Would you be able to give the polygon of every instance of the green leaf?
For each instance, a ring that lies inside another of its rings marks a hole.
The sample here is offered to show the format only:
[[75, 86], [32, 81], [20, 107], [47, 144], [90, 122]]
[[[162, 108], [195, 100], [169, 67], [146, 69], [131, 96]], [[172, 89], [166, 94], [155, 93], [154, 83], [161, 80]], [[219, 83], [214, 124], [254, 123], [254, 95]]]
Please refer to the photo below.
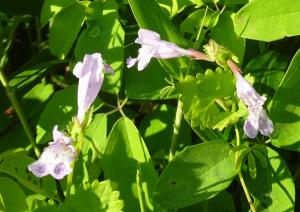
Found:
[[28, 165], [34, 161], [33, 159], [25, 155], [26, 153], [25, 151], [21, 151], [18, 149], [16, 150], [11, 150], [1, 154], [0, 157], [1, 158], [0, 165], [0, 173], [3, 173], [12, 177], [25, 187], [36, 193], [41, 194], [46, 197], [56, 200], [56, 197], [52, 194], [55, 192], [55, 188], [53, 178], [49, 182], [47, 176], [40, 181], [28, 171]]
[[[173, 106], [162, 104], [161, 106], [151, 113], [147, 114], [141, 122], [139, 130], [144, 139], [147, 146], [151, 155], [152, 155], [158, 152], [162, 152], [166, 155], [168, 154], [172, 138], [173, 132], [173, 124], [169, 124], [174, 122], [176, 110]], [[186, 122], [182, 122], [179, 132], [178, 137], [178, 151], [182, 150], [186, 146], [191, 144], [191, 139], [190, 128]]]
[[45, 51], [42, 51], [38, 54], [34, 56], [20, 68], [17, 72], [17, 74], [12, 77], [9, 82], [9, 86], [14, 88], [18, 90], [22, 90], [25, 87], [31, 84], [34, 84], [34, 82], [43, 77], [46, 73], [52, 66], [56, 64], [62, 63], [65, 61], [58, 60], [47, 50], [43, 50]]
[[126, 83], [126, 96], [131, 99], [142, 99], [161, 100], [161, 93], [160, 93], [163, 88], [169, 85], [165, 79], [169, 76], [163, 70], [163, 69], [157, 61], [152, 61], [148, 66], [146, 71], [139, 72], [134, 70], [128, 72], [128, 75]]
[[295, 36], [300, 34], [300, 30], [298, 26], [300, 25], [300, 0], [289, 0], [288, 3], [284, 0], [273, 0], [271, 4], [269, 0], [253, 0], [244, 6], [236, 15], [235, 20], [236, 25], [235, 27], [236, 31], [241, 37], [246, 38], [264, 41], [272, 41], [287, 37]]
[[245, 50], [245, 40], [237, 35], [234, 30], [234, 23], [233, 21], [235, 14], [231, 12], [224, 12], [219, 18], [219, 20], [216, 26], [214, 26], [211, 30], [211, 38], [217, 42], [218, 44], [223, 46], [230, 50], [238, 59], [239, 60], [239, 64], [242, 64], [243, 59]]
[[[165, 0], [156, 0], [160, 6], [164, 11], [165, 13], [168, 17], [172, 17], [181, 12], [184, 8], [193, 4], [193, 2], [189, 0], [171, 0], [173, 1]], [[199, 4], [201, 4], [201, 2], [196, 2]]]
[[43, 4], [43, 6], [41, 12], [40, 19], [41, 21], [41, 25], [44, 25], [52, 18], [58, 13], [66, 6], [70, 4], [75, 2], [75, 0], [45, 0]]
[[257, 211], [294, 211], [295, 199], [295, 187], [292, 176], [287, 166], [284, 161], [277, 152], [268, 147], [267, 146], [268, 158], [268, 164], [267, 168], [262, 168], [261, 164], [257, 162], [257, 178], [253, 179], [247, 175], [245, 177], [246, 184], [250, 192], [255, 198], [258, 204]]
[[250, 61], [246, 66], [243, 71], [244, 74], [251, 73], [251, 75], [255, 77], [255, 81], [254, 86], [257, 91], [261, 93], [269, 92], [272, 97], [278, 87], [284, 75], [286, 68], [287, 70], [289, 59], [284, 55], [282, 55], [274, 51], [270, 51], [266, 53], [258, 56]]
[[[155, 209], [152, 203], [152, 195], [156, 181], [157, 181], [158, 177], [151, 162], [149, 153], [138, 131], [132, 122], [127, 118], [121, 118], [114, 125], [109, 136], [106, 149], [102, 159], [102, 163], [105, 179], [110, 179], [112, 182], [120, 192], [121, 199], [123, 199], [125, 204], [124, 207], [124, 211], [137, 211], [140, 207], [138, 198], [141, 197], [140, 201], [144, 201], [145, 208], [151, 212]], [[141, 180], [141, 184], [137, 182]], [[142, 192], [139, 190], [142, 189]]]
[[113, 93], [120, 88], [121, 84], [120, 77], [121, 79], [121, 72], [124, 62], [123, 58], [124, 44], [124, 31], [118, 19], [118, 6], [115, 1], [111, 0], [106, 2], [99, 1], [95, 1], [90, 3], [87, 9], [86, 13], [87, 29], [83, 30], [79, 37], [75, 50], [75, 55], [78, 60], [82, 59], [85, 54], [90, 54], [95, 52], [99, 52], [102, 54], [102, 58], [110, 65], [111, 65], [115, 73], [114, 75], [106, 75], [102, 89], [109, 92]]
[[61, 59], [66, 58], [72, 46], [75, 41], [83, 23], [85, 19], [85, 12], [89, 3], [91, 3], [87, 1], [81, 2], [76, 2], [66, 7], [57, 14], [53, 20], [52, 27], [51, 25], [49, 36], [49, 43], [50, 51], [55, 55]]
[[70, 202], [66, 202], [67, 204], [71, 204], [73, 208], [73, 210], [78, 211], [94, 211], [107, 212], [105, 211], [112, 212], [121, 212], [123, 207], [123, 201], [119, 199], [119, 197], [120, 193], [118, 191], [114, 191], [109, 180], [107, 180], [99, 183], [98, 181], [94, 181], [90, 187], [91, 188], [89, 188], [85, 190], [79, 190], [76, 194], [71, 196]]
[[[185, 118], [191, 121], [192, 128], [199, 125], [203, 128], [208, 127], [214, 128], [216, 126], [221, 129], [225, 124], [218, 126], [222, 120], [226, 118], [230, 115], [230, 112], [220, 112], [215, 103], [218, 98], [227, 97], [233, 95], [235, 86], [234, 81], [232, 74], [228, 71], [223, 72], [220, 68], [215, 72], [207, 70], [205, 74], [206, 75], [198, 74], [196, 78], [189, 76], [184, 80], [179, 82], [175, 85], [178, 92], [182, 94], [180, 99], [183, 103], [183, 110], [185, 114]], [[227, 124], [228, 122], [224, 122]]]
[[49, 99], [54, 92], [54, 88], [52, 84], [50, 84], [40, 83], [35, 86], [21, 98], [25, 102], [23, 106], [23, 109], [26, 115], [27, 119], [29, 119], [38, 116], [38, 115], [42, 110], [45, 106], [46, 101]]
[[300, 151], [300, 130], [299, 132], [300, 124], [300, 92], [299, 94], [300, 86], [300, 51], [299, 49], [293, 58], [288, 69], [277, 90], [273, 98], [272, 103], [270, 110], [270, 117], [274, 124], [274, 131], [272, 135], [272, 144], [278, 147], [285, 148], [297, 151]]
[[[2, 206], [4, 210], [2, 211], [26, 211], [28, 210], [28, 206], [26, 202], [26, 197], [23, 191], [18, 184], [9, 178], [5, 177], [0, 177], [0, 206], [2, 203]], [[0, 208], [1, 210], [1, 205]]]
[[229, 186], [236, 174], [234, 158], [234, 154], [230, 154], [231, 150], [230, 146], [226, 143], [219, 141], [212, 141], [205, 143], [188, 147], [180, 153], [174, 157], [174, 159], [170, 162], [161, 175], [156, 188], [155, 199], [164, 209], [175, 209], [188, 206], [196, 203], [210, 199]]
[[251, 154], [251, 150], [248, 155], [248, 167], [249, 173], [252, 179], [255, 179], [257, 174], [255, 159], [252, 153]]
[[52, 140], [52, 132], [55, 125], [58, 125], [58, 129], [65, 129], [67, 125], [71, 119], [76, 113], [77, 107], [77, 86], [71, 86], [55, 93], [48, 103], [44, 110], [41, 114], [36, 128], [37, 132], [36, 142], [39, 144], [45, 143]]
[[98, 178], [101, 172], [100, 165], [101, 167], [100, 159], [100, 155], [101, 157], [104, 153], [105, 148], [107, 143], [106, 139], [107, 129], [107, 116], [104, 114], [96, 114], [93, 120], [84, 133], [84, 141], [83, 146], [81, 151], [82, 151], [83, 158], [85, 165], [85, 167], [88, 173], [88, 176], [84, 176], [84, 177], [88, 177], [88, 181], [91, 182]]
[[[143, 28], [155, 31], [161, 35], [161, 39], [169, 41], [174, 43], [184, 48], [189, 47], [189, 43], [184, 38], [177, 29], [163, 12], [157, 3], [153, 0], [142, 1], [138, 0], [128, 0], [130, 6], [137, 22], [140, 28]], [[168, 73], [172, 75], [176, 78], [180, 78], [182, 74], [188, 66], [188, 62], [187, 58], [179, 58], [174, 60], [158, 60], [161, 64]], [[155, 13], [155, 16], [152, 14]]]
[[[191, 33], [198, 33], [198, 31], [201, 26], [202, 22], [203, 22], [203, 23], [203, 27], [205, 27], [209, 28], [213, 27], [218, 20], [219, 16], [219, 13], [217, 12], [213, 12], [209, 10], [207, 10], [206, 15], [207, 16], [205, 16], [205, 12], [206, 9], [199, 9], [192, 13], [181, 23], [180, 27], [181, 31]], [[204, 19], [204, 15], [205, 17], [204, 23], [203, 20]]]

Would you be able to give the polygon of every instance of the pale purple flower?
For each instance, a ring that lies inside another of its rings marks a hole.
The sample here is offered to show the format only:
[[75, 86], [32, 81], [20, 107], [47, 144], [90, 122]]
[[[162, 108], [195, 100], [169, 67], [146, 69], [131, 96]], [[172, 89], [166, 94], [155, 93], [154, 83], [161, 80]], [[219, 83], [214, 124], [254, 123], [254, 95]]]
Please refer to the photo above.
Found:
[[180, 47], [173, 43], [168, 42], [160, 39], [160, 35], [157, 33], [150, 30], [144, 29], [139, 29], [138, 34], [139, 37], [135, 40], [135, 43], [137, 43], [141, 45], [137, 58], [133, 58], [129, 57], [127, 60], [127, 67], [130, 68], [136, 64], [137, 62], [138, 64], [138, 70], [140, 71], [144, 69], [149, 63], [152, 57], [157, 58], [164, 58], [162, 59], [174, 58], [184, 56], [191, 56], [194, 54], [189, 50], [187, 50]]
[[267, 136], [271, 134], [273, 131], [273, 124], [272, 122], [267, 115], [265, 111], [261, 106], [258, 111], [252, 111], [248, 109], [249, 114], [244, 124], [244, 131], [246, 135], [250, 138], [254, 138], [257, 136], [258, 132], [258, 131], [263, 135]]
[[231, 61], [227, 61], [227, 63], [234, 74], [236, 78], [236, 83], [237, 95], [243, 102], [247, 106], [248, 110], [248, 116], [244, 124], [244, 131], [246, 135], [250, 138], [255, 138], [259, 132], [265, 136], [269, 136], [273, 131], [273, 124], [267, 115], [263, 107], [266, 100], [266, 97], [259, 95], [255, 89], [251, 85], [248, 81], [246, 81], [240, 73], [239, 68]]
[[53, 130], [53, 142], [50, 142], [48, 147], [46, 147], [38, 160], [28, 166], [29, 171], [31, 171], [34, 175], [38, 177], [42, 177], [50, 174], [56, 179], [60, 180], [72, 172], [72, 167], [71, 169], [70, 164], [75, 160], [76, 156], [76, 151], [72, 145], [71, 146], [72, 140], [70, 137], [66, 136], [61, 132], [57, 130], [57, 126], [55, 126]]
[[109, 65], [104, 63], [100, 53], [95, 53], [90, 55], [89, 54], [85, 54], [83, 62], [79, 62], [74, 66], [73, 74], [79, 79], [78, 90], [78, 110], [77, 117], [80, 123], [82, 123], [84, 119], [84, 115], [96, 98], [101, 88], [104, 78], [104, 70], [108, 72], [113, 73], [112, 69]]

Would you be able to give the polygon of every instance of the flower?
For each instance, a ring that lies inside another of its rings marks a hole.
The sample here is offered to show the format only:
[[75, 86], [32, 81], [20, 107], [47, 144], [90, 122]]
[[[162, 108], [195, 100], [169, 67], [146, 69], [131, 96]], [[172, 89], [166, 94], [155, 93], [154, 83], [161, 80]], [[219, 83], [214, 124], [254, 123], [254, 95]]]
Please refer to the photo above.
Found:
[[96, 53], [89, 55], [90, 54], [85, 54], [83, 62], [79, 62], [74, 66], [73, 74], [79, 79], [78, 92], [78, 110], [77, 117], [80, 123], [82, 123], [84, 119], [84, 115], [96, 98], [101, 88], [104, 79], [104, 75], [103, 70], [108, 72], [113, 73], [112, 69], [109, 65], [104, 63], [100, 53]]
[[254, 111], [248, 110], [249, 114], [244, 124], [244, 131], [246, 135], [250, 138], [254, 138], [257, 136], [258, 132], [258, 131], [263, 135], [267, 136], [271, 134], [273, 131], [273, 124], [272, 122], [267, 115], [265, 111], [261, 106], [258, 111]]
[[53, 130], [53, 140], [55, 141], [49, 143], [49, 146], [45, 148], [39, 159], [28, 166], [29, 171], [31, 171], [34, 175], [38, 177], [42, 177], [50, 174], [56, 179], [60, 180], [65, 176], [72, 172], [72, 167], [71, 169], [70, 164], [74, 161], [76, 157], [76, 152], [74, 148], [71, 144], [72, 143], [72, 139], [66, 136], [61, 132], [57, 130], [57, 124]]
[[163, 58], [167, 59], [170, 58], [174, 58], [184, 56], [192, 56], [193, 53], [189, 50], [188, 50], [181, 48], [175, 44], [160, 39], [160, 35], [157, 33], [150, 30], [144, 29], [139, 29], [138, 34], [139, 37], [135, 40], [135, 43], [137, 43], [141, 45], [137, 58], [133, 58], [129, 57], [127, 60], [127, 67], [130, 68], [136, 64], [137, 62], [138, 64], [138, 70], [140, 71], [146, 68], [146, 67], [149, 63], [152, 57], [157, 58]]
[[249, 82], [244, 79], [235, 63], [228, 59], [227, 63], [232, 71], [236, 78], [236, 83], [237, 95], [239, 99], [241, 99], [248, 109], [248, 116], [244, 124], [244, 131], [246, 135], [250, 138], [255, 138], [259, 132], [265, 136], [269, 136], [273, 131], [273, 124], [267, 115], [263, 107], [266, 100], [266, 97], [259, 95], [255, 89], [251, 86]]

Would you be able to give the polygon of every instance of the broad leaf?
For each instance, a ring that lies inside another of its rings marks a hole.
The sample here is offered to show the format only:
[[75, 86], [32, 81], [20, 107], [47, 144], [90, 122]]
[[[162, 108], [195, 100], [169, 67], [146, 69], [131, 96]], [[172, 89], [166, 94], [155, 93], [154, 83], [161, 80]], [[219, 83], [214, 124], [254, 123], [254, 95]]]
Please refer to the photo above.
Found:
[[300, 86], [300, 51], [299, 49], [293, 58], [290, 65], [275, 94], [272, 101], [272, 105], [270, 109], [270, 116], [274, 124], [274, 128], [275, 130], [272, 135], [272, 144], [278, 147], [286, 148], [297, 151], [300, 151], [300, 130], [299, 132], [300, 124], [300, 92], [299, 94]]
[[76, 1], [74, 0], [45, 0], [42, 8], [40, 18], [42, 26], [43, 25], [45, 24], [59, 12], [65, 7], [65, 6], [70, 5]]
[[[173, 127], [172, 122], [173, 124], [176, 111], [176, 108], [169, 105], [163, 104], [153, 112], [146, 115], [142, 121], [139, 128], [140, 132], [143, 137], [151, 155], [159, 152], [165, 155], [169, 153], [173, 132]], [[191, 144], [191, 140], [190, 129], [186, 122], [182, 121], [178, 136], [178, 151], [182, 150], [186, 146]]]
[[26, 202], [26, 197], [23, 191], [19, 185], [14, 181], [9, 178], [5, 177], [0, 177], [0, 209], [2, 212], [1, 207], [1, 203], [4, 210], [2, 211], [26, 211], [28, 210], [28, 206]]
[[211, 29], [211, 38], [217, 42], [218, 44], [223, 46], [230, 50], [238, 59], [239, 60], [239, 64], [242, 64], [243, 59], [245, 50], [245, 40], [237, 35], [234, 30], [234, 24], [233, 19], [235, 15], [234, 13], [230, 12], [224, 12], [219, 18], [219, 20], [216, 26]]
[[234, 155], [229, 145], [221, 141], [212, 141], [205, 143], [188, 147], [176, 156], [174, 158], [168, 165], [163, 172], [158, 182], [155, 194], [155, 199], [164, 209], [175, 209], [188, 206], [196, 203], [210, 199], [229, 186], [236, 174]]
[[86, 8], [90, 2], [84, 1], [86, 2], [76, 2], [66, 7], [57, 14], [53, 20], [52, 25], [50, 29], [49, 40], [49, 46], [52, 53], [61, 59], [66, 58], [72, 46], [75, 41], [83, 23], [85, 19], [85, 14]]
[[287, 37], [298, 35], [300, 34], [300, 28], [298, 27], [300, 24], [300, 0], [289, 0], [288, 2], [285, 0], [275, 0], [271, 2], [268, 0], [253, 0], [244, 6], [237, 14], [235, 18], [236, 27], [235, 27], [237, 34], [242, 37], [252, 39], [264, 41], [272, 41]]
[[45, 143], [52, 140], [52, 132], [55, 125], [59, 125], [59, 129], [63, 130], [71, 119], [76, 113], [77, 107], [77, 86], [71, 86], [63, 90], [56, 92], [50, 100], [44, 110], [41, 114], [36, 128], [37, 132], [36, 143]]
[[270, 96], [273, 96], [281, 81], [284, 75], [285, 71], [288, 66], [288, 58], [285, 56], [278, 53], [274, 51], [271, 51], [264, 54], [260, 55], [253, 59], [248, 63], [243, 71], [244, 74], [249, 73], [255, 77], [255, 81], [254, 85], [256, 90], [260, 93], [264, 93], [269, 92]]
[[107, 146], [102, 161], [105, 179], [110, 179], [112, 182], [120, 192], [120, 196], [124, 201], [124, 211], [135, 211], [140, 208], [139, 201], [143, 201], [146, 209], [152, 212], [155, 208], [152, 204], [152, 195], [156, 181], [157, 181], [158, 177], [151, 162], [149, 153], [138, 131], [132, 122], [126, 118], [122, 118], [117, 121], [112, 129], [108, 139]]
[[168, 76], [166, 73], [157, 61], [152, 61], [147, 68], [148, 69], [142, 72], [139, 72], [135, 70], [131, 70], [129, 71], [126, 83], [126, 96], [131, 99], [145, 99], [160, 100], [161, 98], [161, 93], [160, 93], [163, 88], [169, 85], [165, 80]]

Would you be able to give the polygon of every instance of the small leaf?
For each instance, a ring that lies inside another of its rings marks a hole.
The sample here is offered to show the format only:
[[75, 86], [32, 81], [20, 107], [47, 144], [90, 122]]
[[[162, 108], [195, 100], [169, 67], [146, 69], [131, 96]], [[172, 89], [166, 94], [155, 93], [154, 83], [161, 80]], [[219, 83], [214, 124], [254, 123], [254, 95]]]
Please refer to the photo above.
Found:
[[229, 186], [236, 174], [234, 155], [229, 153], [231, 149], [228, 144], [220, 141], [211, 141], [208, 142], [188, 147], [174, 157], [174, 159], [170, 162], [161, 175], [156, 188], [155, 195], [155, 199], [164, 209], [175, 209], [188, 206], [196, 203], [210, 199]]
[[267, 166], [267, 159], [261, 152], [254, 149], [252, 151], [254, 155], [258, 158], [263, 168], [266, 168]]
[[257, 174], [255, 159], [252, 153], [250, 152], [252, 151], [249, 151], [248, 156], [248, 167], [249, 173], [252, 179], [255, 179]]

